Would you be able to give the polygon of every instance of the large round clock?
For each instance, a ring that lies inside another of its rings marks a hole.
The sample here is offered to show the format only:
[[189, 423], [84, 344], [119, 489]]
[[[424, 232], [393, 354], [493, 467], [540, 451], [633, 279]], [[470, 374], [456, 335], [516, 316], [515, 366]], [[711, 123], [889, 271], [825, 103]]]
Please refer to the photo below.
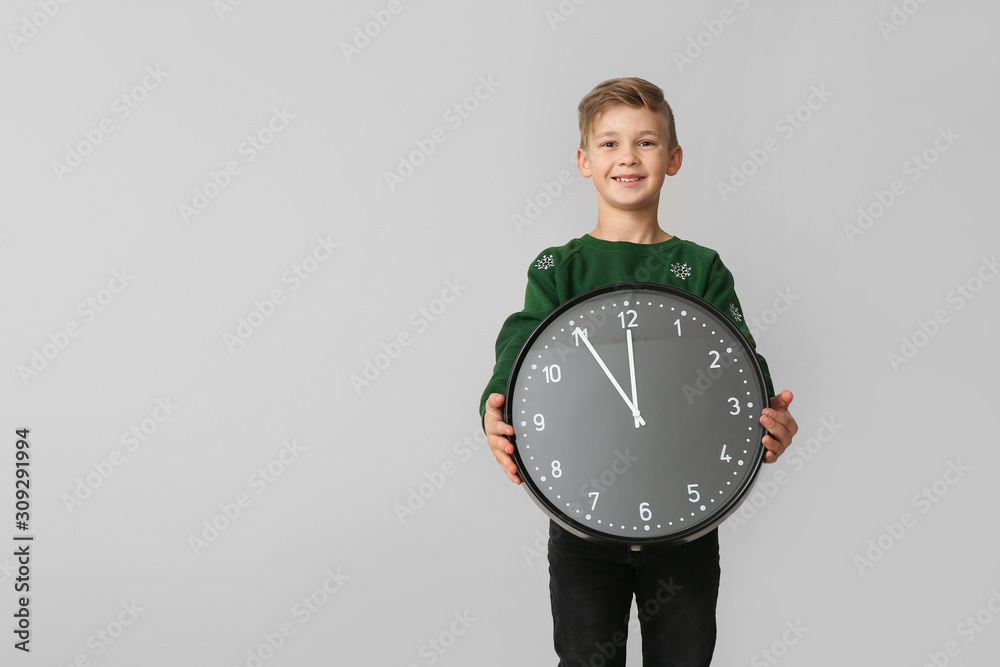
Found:
[[572, 533], [591, 540], [627, 544], [639, 549], [644, 544], [691, 541], [715, 528], [736, 510], [754, 482], [765, 453], [761, 438], [768, 432], [759, 422], [760, 410], [767, 405], [765, 378], [751, 346], [734, 323], [712, 304], [684, 290], [654, 283], [611, 284], [581, 294], [559, 306], [536, 328], [521, 350], [508, 381], [505, 420], [513, 426], [514, 459], [528, 493], [549, 516]]

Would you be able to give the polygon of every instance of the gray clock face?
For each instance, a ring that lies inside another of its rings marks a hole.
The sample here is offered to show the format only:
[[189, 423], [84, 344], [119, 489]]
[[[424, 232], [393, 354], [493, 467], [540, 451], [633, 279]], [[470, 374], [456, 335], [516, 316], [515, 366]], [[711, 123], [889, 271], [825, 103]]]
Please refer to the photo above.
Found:
[[711, 304], [684, 291], [652, 283], [626, 283], [591, 290], [563, 304], [540, 325], [525, 344], [514, 367], [507, 390], [506, 421], [514, 427], [515, 462], [529, 492], [546, 513], [571, 532], [592, 539], [633, 544], [689, 541], [713, 529], [735, 510], [753, 482], [765, 452], [760, 440], [767, 433], [758, 420], [765, 403], [765, 385], [759, 364], [739, 330]]

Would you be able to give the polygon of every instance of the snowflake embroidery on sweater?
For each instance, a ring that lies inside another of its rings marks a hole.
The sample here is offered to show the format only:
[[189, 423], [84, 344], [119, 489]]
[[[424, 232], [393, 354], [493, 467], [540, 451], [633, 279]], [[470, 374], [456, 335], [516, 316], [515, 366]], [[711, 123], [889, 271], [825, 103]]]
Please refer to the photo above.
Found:
[[684, 264], [678, 263], [673, 263], [670, 268], [671, 272], [677, 277], [681, 279], [685, 279], [691, 275], [691, 269], [685, 262]]
[[542, 270], [545, 270], [555, 265], [553, 255], [542, 255], [535, 264], [535, 268]]
[[739, 310], [734, 303], [730, 303], [730, 311], [733, 316], [737, 322], [742, 321], [742, 316]]

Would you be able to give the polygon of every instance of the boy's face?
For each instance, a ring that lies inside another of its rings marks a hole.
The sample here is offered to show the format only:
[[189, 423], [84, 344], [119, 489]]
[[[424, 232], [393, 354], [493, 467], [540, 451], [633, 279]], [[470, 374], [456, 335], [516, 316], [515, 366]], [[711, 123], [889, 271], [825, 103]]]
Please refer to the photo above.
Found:
[[599, 213], [617, 213], [629, 211], [655, 216], [658, 205], [660, 191], [666, 175], [673, 175], [681, 168], [682, 152], [679, 146], [670, 151], [664, 123], [659, 115], [644, 107], [640, 108], [623, 105], [615, 105], [605, 109], [596, 118], [591, 142], [587, 149], [577, 149], [578, 167], [583, 177], [592, 178], [598, 193]]

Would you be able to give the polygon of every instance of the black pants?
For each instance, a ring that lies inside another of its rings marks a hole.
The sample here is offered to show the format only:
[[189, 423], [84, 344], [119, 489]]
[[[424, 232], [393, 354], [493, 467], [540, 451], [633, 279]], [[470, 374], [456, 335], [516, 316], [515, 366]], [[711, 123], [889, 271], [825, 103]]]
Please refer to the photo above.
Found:
[[579, 538], [550, 521], [548, 552], [555, 649], [560, 659], [559, 667], [624, 667], [627, 630], [633, 595], [636, 599], [640, 624], [644, 667], [706, 667], [710, 664], [716, 641], [716, 611], [720, 578], [718, 529], [694, 541], [673, 547], [659, 545], [634, 552], [625, 546], [598, 544]]

